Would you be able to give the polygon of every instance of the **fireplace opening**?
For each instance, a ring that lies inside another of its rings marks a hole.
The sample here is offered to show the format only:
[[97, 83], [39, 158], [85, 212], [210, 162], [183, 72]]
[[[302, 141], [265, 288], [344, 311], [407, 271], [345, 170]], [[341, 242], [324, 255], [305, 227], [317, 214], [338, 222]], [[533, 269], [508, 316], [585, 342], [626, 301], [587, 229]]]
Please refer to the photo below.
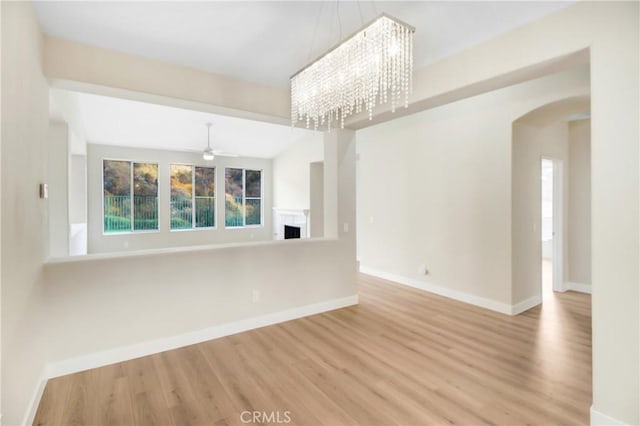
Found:
[[284, 225], [284, 239], [299, 239], [300, 237], [300, 232], [301, 228], [297, 226]]

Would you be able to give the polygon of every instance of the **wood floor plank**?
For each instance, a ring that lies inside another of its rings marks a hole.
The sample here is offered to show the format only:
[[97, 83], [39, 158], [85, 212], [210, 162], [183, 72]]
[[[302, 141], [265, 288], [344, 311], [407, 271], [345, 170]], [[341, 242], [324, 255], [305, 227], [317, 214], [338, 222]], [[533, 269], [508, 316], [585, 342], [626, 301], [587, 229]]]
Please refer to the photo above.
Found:
[[34, 424], [38, 426], [57, 426], [64, 413], [65, 403], [70, 391], [73, 375], [66, 375], [50, 381], [45, 388], [38, 410], [36, 414]]
[[124, 364], [131, 389], [134, 420], [134, 424], [145, 424], [168, 425], [173, 424], [167, 401], [163, 394], [160, 380], [151, 357], [144, 357], [129, 361]]
[[158, 354], [50, 380], [45, 389], [34, 425], [242, 425], [257, 412], [257, 424], [275, 424], [287, 414], [293, 425], [446, 425], [588, 424], [591, 401], [591, 296], [570, 292], [546, 295], [543, 305], [512, 317], [365, 275], [359, 275], [359, 305], [254, 330]]

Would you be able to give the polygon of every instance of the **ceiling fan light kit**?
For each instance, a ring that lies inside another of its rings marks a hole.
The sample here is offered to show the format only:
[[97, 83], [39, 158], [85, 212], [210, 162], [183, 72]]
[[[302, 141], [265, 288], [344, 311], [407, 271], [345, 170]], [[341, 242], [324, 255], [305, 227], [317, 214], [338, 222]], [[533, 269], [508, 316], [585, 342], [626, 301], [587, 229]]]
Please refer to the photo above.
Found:
[[213, 152], [210, 148], [208, 148], [204, 150], [203, 155], [203, 159], [207, 161], [211, 161], [214, 160], [215, 156]]
[[213, 161], [215, 157], [213, 150], [210, 145], [210, 131], [212, 124], [213, 123], [206, 123], [208, 136], [207, 139], [207, 148], [203, 151], [203, 155], [202, 156], [204, 160], [209, 161]]

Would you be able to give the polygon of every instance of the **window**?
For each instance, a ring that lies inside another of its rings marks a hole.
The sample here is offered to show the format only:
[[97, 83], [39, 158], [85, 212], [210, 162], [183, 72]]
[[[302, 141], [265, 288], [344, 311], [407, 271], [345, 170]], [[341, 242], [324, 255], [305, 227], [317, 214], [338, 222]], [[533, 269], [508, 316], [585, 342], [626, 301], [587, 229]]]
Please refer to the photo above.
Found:
[[147, 230], [158, 230], [158, 165], [151, 163], [138, 163], [129, 161], [103, 160], [103, 201], [104, 233], [140, 231]]
[[210, 228], [215, 226], [215, 168], [199, 167], [189, 165], [171, 164], [171, 230], [202, 228]]
[[262, 224], [262, 204], [261, 191], [262, 187], [261, 176], [261, 171], [230, 168], [225, 169], [225, 227], [238, 227]]

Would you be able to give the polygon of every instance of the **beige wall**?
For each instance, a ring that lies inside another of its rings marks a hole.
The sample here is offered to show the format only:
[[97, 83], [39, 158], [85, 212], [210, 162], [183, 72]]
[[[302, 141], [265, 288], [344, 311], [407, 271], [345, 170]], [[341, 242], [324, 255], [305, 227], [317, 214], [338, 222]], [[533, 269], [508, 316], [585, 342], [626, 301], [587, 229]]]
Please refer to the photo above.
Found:
[[[584, 67], [468, 99], [358, 131], [359, 174], [358, 179], [358, 254], [362, 266], [491, 302], [505, 313], [514, 304], [523, 300], [525, 294], [512, 295], [511, 261], [517, 256], [511, 254], [511, 186], [512, 122], [521, 115], [544, 104], [564, 97], [589, 93], [589, 74]], [[418, 269], [423, 263], [429, 271], [429, 275], [422, 275]], [[539, 186], [539, 157], [537, 167]]]
[[568, 270], [567, 278], [569, 282], [587, 285], [591, 285], [591, 142], [590, 133], [591, 121], [587, 119], [569, 123], [569, 198], [568, 207], [569, 211]]
[[[239, 242], [272, 240], [272, 184], [273, 178], [272, 159], [216, 157], [213, 162], [203, 161], [201, 153], [131, 148], [93, 144], [88, 144], [88, 253], [96, 253], [130, 251], [158, 248]], [[154, 163], [158, 164], [159, 200], [159, 231], [119, 234], [103, 234], [102, 197], [102, 159], [120, 159]], [[170, 163], [193, 164], [199, 166], [216, 167], [216, 229], [203, 229], [171, 231], [169, 218], [170, 180]], [[258, 227], [236, 228], [224, 228], [224, 221], [224, 191], [224, 175], [226, 167], [250, 168], [263, 171], [263, 225]]]
[[[523, 123], [514, 123], [513, 128], [512, 167], [512, 257], [513, 261], [512, 278], [512, 302], [516, 304], [532, 298], [537, 299], [537, 303], [541, 303], [541, 191], [540, 170], [543, 157], [562, 161], [563, 172], [563, 222], [567, 224], [570, 219], [568, 213], [568, 200], [569, 183], [567, 171], [569, 164], [568, 125], [564, 120], [542, 127], [538, 127]], [[565, 226], [563, 230], [563, 276], [567, 275], [569, 227]], [[558, 284], [562, 287], [565, 280]]]
[[[322, 303], [356, 295], [355, 232], [339, 232], [336, 239], [294, 240], [220, 246], [202, 246], [196, 249], [137, 252], [130, 255], [110, 254], [88, 255], [79, 260], [67, 259], [45, 265], [48, 290], [47, 303], [43, 308], [48, 320], [44, 323], [41, 336], [47, 348], [47, 361], [58, 374], [102, 362], [112, 362], [121, 349], [149, 342], [152, 349], [154, 341], [198, 332], [209, 327], [242, 320], [311, 304]], [[340, 199], [337, 215], [339, 221], [353, 226], [355, 219], [355, 141], [352, 132], [344, 132], [345, 136], [326, 142], [335, 146], [339, 155], [325, 158], [325, 162], [335, 164], [335, 185], [329, 188]], [[260, 291], [260, 302], [252, 301], [253, 290]]]
[[[602, 413], [630, 424], [639, 424], [640, 376], [639, 368], [640, 340], [640, 265], [639, 130], [639, 5], [635, 2], [579, 2], [569, 8], [418, 71], [413, 98], [417, 106], [425, 107], [468, 95], [470, 87], [480, 91], [486, 82], [497, 85], [515, 74], [519, 77], [534, 71], [547, 70], [550, 63], [582, 50], [589, 49], [591, 69], [592, 117], [592, 203], [593, 369], [594, 413]], [[47, 245], [46, 212], [38, 209], [43, 204], [28, 196], [45, 174], [43, 144], [48, 123], [46, 111], [46, 85], [38, 65], [41, 43], [30, 5], [2, 2], [2, 105], [2, 204], [13, 206], [2, 213], [2, 304], [3, 418], [7, 424], [19, 422], [28, 402], [45, 355], [31, 345], [40, 335], [30, 322], [39, 310], [33, 308], [41, 292], [40, 266]], [[47, 61], [67, 70], [57, 78], [76, 79], [87, 84], [120, 86], [121, 81], [132, 82], [127, 90], [144, 90], [149, 87], [144, 80], [157, 65], [150, 61], [143, 67], [106, 66], [101, 73], [86, 64], [100, 64], [100, 55], [86, 46], [71, 53], [74, 57], [65, 64], [65, 54], [57, 55], [55, 46], [47, 54]], [[154, 96], [192, 99], [195, 92], [220, 94], [217, 90], [202, 90], [218, 80], [208, 80], [201, 86], [188, 70], [174, 68], [169, 79], [188, 83], [179, 87], [157, 85]], [[341, 250], [340, 263], [334, 266], [335, 278], [349, 286], [354, 275], [351, 249], [337, 240], [319, 255], [328, 257]], [[536, 95], [521, 101], [525, 111], [534, 104], [545, 102]], [[312, 266], [327, 266], [315, 258], [304, 258]], [[325, 175], [339, 172], [330, 164], [325, 164]], [[289, 114], [284, 104], [273, 110], [284, 111], [279, 120]], [[398, 140], [393, 133], [385, 132], [385, 140]], [[338, 179], [325, 176], [325, 183], [336, 183]], [[353, 197], [348, 189], [342, 189], [344, 198]], [[18, 229], [28, 237], [17, 240]], [[500, 201], [505, 206], [511, 205], [508, 197]], [[253, 93], [249, 91], [242, 99], [251, 99]], [[498, 143], [505, 143], [502, 131]], [[132, 75], [143, 69], [143, 76]], [[509, 181], [505, 172], [503, 183]]]
[[230, 77], [205, 72], [165, 62], [51, 37], [45, 37], [44, 68], [46, 74], [57, 86], [101, 93], [101, 87], [116, 88], [123, 97], [126, 92], [142, 101], [138, 94], [143, 94], [145, 100], [151, 102], [160, 102], [161, 98], [180, 99], [184, 106], [199, 109], [196, 104], [208, 111], [224, 114], [285, 124], [290, 123], [290, 102], [288, 90], [259, 84], [246, 82]]
[[[593, 356], [593, 420], [598, 421], [600, 414], [631, 424], [640, 424], [640, 283], [640, 205], [639, 94], [640, 11], [638, 2], [579, 2], [561, 11], [416, 71], [412, 101], [416, 108], [432, 106], [490, 89], [498, 84], [523, 78], [537, 72], [545, 72], [587, 48], [591, 72], [591, 148], [592, 164], [591, 197]], [[382, 120], [391, 120], [405, 112], [401, 109], [394, 114], [386, 113], [377, 116]]]
[[295, 141], [290, 148], [286, 150], [273, 159], [273, 184], [274, 188], [273, 207], [284, 209], [310, 209], [310, 163], [323, 160], [323, 144], [321, 131], [309, 135], [303, 140]]
[[42, 316], [41, 301], [45, 296], [42, 266], [48, 250], [48, 201], [38, 198], [38, 185], [46, 180], [49, 120], [48, 101], [48, 86], [41, 69], [42, 38], [30, 3], [2, 2], [2, 167], [2, 306], [2, 423], [9, 425], [20, 424], [38, 386], [39, 378], [46, 360], [46, 350], [41, 344], [40, 320]]
[[[2, 63], [12, 65], [2, 69], [2, 204], [13, 206], [2, 214], [2, 298], [3, 424], [14, 424], [29, 421], [44, 383], [41, 379], [51, 373], [50, 366], [62, 361], [77, 368], [87, 368], [87, 363], [76, 364], [75, 359], [91, 357], [93, 363], [113, 361], [112, 351], [132, 343], [142, 345], [148, 340], [169, 338], [226, 322], [289, 309], [312, 303], [324, 303], [356, 294], [355, 234], [343, 233], [327, 240], [258, 243], [241, 246], [197, 249], [135, 256], [91, 255], [43, 268], [48, 245], [47, 203], [37, 198], [38, 184], [45, 180], [47, 159], [48, 89], [40, 64], [42, 41], [30, 3], [2, 2]], [[354, 143], [352, 134], [342, 138], [332, 157], [323, 160], [332, 165], [331, 185], [324, 187], [344, 204], [335, 204], [337, 218], [354, 228], [355, 194], [354, 163]], [[188, 100], [193, 91], [208, 92], [192, 80], [194, 87], [173, 87], [173, 95]], [[89, 81], [96, 75], [82, 65], [73, 70], [79, 81]], [[261, 288], [261, 303], [251, 304], [251, 289]], [[131, 90], [145, 90], [147, 84], [136, 79]], [[155, 65], [150, 61], [144, 75], [154, 75]], [[115, 78], [121, 73], [109, 71], [109, 78]], [[309, 277], [308, 270], [318, 271]]]

